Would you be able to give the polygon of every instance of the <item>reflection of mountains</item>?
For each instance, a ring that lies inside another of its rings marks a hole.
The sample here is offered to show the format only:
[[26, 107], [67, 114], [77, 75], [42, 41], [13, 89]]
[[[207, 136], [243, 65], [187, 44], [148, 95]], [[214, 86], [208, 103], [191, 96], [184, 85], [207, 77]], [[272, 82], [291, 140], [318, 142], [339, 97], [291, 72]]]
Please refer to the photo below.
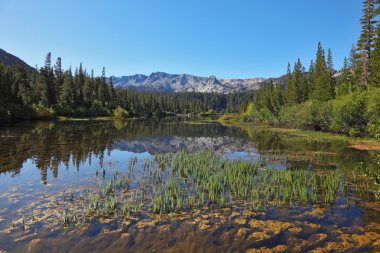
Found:
[[[123, 143], [134, 143], [135, 147], [130, 150], [143, 150], [138, 144], [143, 140], [147, 143], [149, 142], [144, 140], [163, 140], [175, 136], [182, 136], [182, 138], [215, 138], [215, 142], [218, 138], [224, 138], [224, 136], [232, 136], [241, 138], [246, 135], [241, 130], [224, 127], [216, 123], [212, 124], [184, 124], [182, 119], [173, 118], [167, 119], [151, 118], [153, 119], [121, 121], [82, 121], [48, 122], [25, 123], [7, 128], [0, 128], [0, 172], [9, 172], [13, 174], [20, 173], [23, 163], [30, 158], [41, 172], [42, 180], [46, 181], [47, 170], [52, 170], [54, 176], [58, 176], [58, 167], [62, 164], [69, 166], [71, 163], [78, 168], [80, 164], [91, 162], [92, 155], [103, 159], [105, 150], [110, 150], [114, 147]], [[164, 149], [158, 148], [159, 145], [151, 149], [152, 153]], [[173, 141], [170, 145], [175, 145]]]
[[246, 131], [231, 127], [224, 127], [217, 123], [203, 124], [189, 124], [178, 118], [153, 118], [149, 119], [120, 121], [82, 121], [48, 122], [25, 123], [7, 128], [0, 128], [0, 172], [20, 173], [24, 162], [28, 160], [32, 160], [41, 173], [42, 179], [46, 183], [47, 172], [51, 170], [54, 176], [58, 175], [58, 165], [73, 166], [79, 168], [80, 164], [90, 163], [93, 156], [103, 159], [106, 150], [118, 149], [136, 152], [148, 152], [152, 154], [177, 151], [183, 149], [191, 150], [212, 149], [219, 152], [242, 151], [258, 152], [263, 155], [269, 152], [279, 154], [288, 154], [311, 151], [332, 152], [339, 153], [341, 156], [329, 157], [328, 161], [352, 166], [360, 159], [364, 164], [372, 162], [361, 152], [348, 151], [343, 142], [306, 142], [285, 134], [268, 131], [260, 131], [253, 128], [246, 129]]
[[226, 136], [220, 137], [192, 137], [170, 136], [164, 136], [166, 137], [143, 138], [138, 140], [128, 141], [123, 141], [113, 144], [111, 149], [117, 149], [137, 153], [147, 152], [154, 155], [154, 154], [163, 153], [176, 152], [180, 150], [187, 150], [194, 151], [204, 149], [208, 149], [223, 153], [227, 152], [240, 151], [253, 152], [257, 151], [253, 147], [252, 143], [239, 138], [239, 139]]

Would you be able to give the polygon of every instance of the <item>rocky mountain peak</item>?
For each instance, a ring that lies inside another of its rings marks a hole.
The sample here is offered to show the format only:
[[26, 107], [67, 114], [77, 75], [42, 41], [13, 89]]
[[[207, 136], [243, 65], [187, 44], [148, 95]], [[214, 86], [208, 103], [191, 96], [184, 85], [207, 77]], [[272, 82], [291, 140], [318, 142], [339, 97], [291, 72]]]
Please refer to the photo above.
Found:
[[[203, 77], [186, 74], [171, 74], [164, 72], [153, 72], [148, 76], [142, 75], [138, 75], [118, 77], [113, 77], [113, 81], [115, 86], [144, 91], [167, 92], [204, 92], [225, 93], [240, 92], [250, 90], [257, 90], [269, 80], [262, 78], [240, 79], [220, 79], [215, 76]], [[274, 79], [274, 82], [281, 82], [283, 78]]]

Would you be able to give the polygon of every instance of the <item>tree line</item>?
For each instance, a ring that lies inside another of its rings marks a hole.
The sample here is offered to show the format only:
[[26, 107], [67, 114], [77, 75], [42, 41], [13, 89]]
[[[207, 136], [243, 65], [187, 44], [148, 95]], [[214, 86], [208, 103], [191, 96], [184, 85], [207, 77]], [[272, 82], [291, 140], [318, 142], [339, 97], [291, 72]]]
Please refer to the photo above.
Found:
[[[379, 20], [380, 14], [380, 0], [363, 0], [363, 14], [360, 20], [361, 28], [361, 34], [356, 45], [353, 45], [349, 55], [344, 60], [342, 69], [338, 71], [334, 70], [332, 50], [328, 48], [327, 53], [320, 43], [318, 43], [315, 61], [311, 62], [307, 71], [299, 58], [292, 67], [289, 62], [284, 83], [274, 83], [270, 81], [266, 87], [259, 90], [253, 101], [239, 117], [246, 121], [254, 121], [267, 122], [271, 124], [314, 130], [332, 131], [352, 135], [370, 135], [380, 138], [380, 24]], [[225, 119], [235, 116], [226, 115]]]
[[51, 52], [46, 55], [44, 66], [35, 71], [28, 71], [22, 63], [9, 67], [0, 62], [0, 122], [20, 120], [49, 118], [55, 116], [72, 116], [81, 117], [114, 116], [122, 117], [140, 115], [184, 114], [193, 113], [237, 112], [243, 109], [254, 96], [254, 92], [249, 92], [229, 94], [203, 93], [176, 93], [140, 92], [123, 88], [114, 88], [111, 77], [106, 77], [105, 68], [103, 68], [101, 76], [94, 76], [93, 69], [89, 72], [81, 65], [73, 71], [71, 67], [66, 70], [62, 70], [62, 60], [59, 56], [52, 67]]

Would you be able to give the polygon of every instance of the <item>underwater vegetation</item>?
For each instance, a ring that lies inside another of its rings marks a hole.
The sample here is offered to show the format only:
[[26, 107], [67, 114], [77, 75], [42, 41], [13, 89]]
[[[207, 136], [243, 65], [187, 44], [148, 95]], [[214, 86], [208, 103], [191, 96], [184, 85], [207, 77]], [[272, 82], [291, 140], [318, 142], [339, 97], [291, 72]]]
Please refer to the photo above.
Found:
[[8, 231], [1, 231], [2, 235], [11, 236], [15, 241], [33, 239], [27, 247], [42, 247], [40, 238], [47, 242], [50, 233], [55, 233], [61, 238], [74, 232], [80, 236], [84, 236], [97, 228], [101, 228], [102, 236], [121, 237], [116, 241], [128, 247], [144, 242], [142, 235], [150, 237], [152, 242], [158, 242], [156, 236], [162, 233], [171, 238], [195, 230], [202, 237], [208, 238], [220, 233], [220, 250], [225, 249], [224, 238], [229, 241], [231, 249], [247, 249], [247, 252], [278, 252], [304, 252], [312, 249], [316, 252], [343, 252], [347, 250], [358, 249], [362, 250], [379, 249], [380, 235], [377, 219], [367, 224], [349, 223], [350, 217], [340, 217], [339, 213], [349, 214], [350, 207], [361, 206], [371, 209], [372, 213], [377, 212], [376, 192], [377, 186], [366, 168], [358, 168], [357, 172], [337, 169], [279, 169], [270, 166], [265, 157], [253, 161], [230, 159], [213, 151], [204, 151], [194, 152], [182, 151], [177, 153], [159, 154], [148, 159], [131, 158], [125, 168], [115, 169], [115, 166], [122, 167], [117, 163], [108, 163], [113, 166], [97, 168], [94, 172], [94, 180], [83, 186], [65, 189], [61, 192], [45, 196], [20, 212], [20, 219], [12, 221]]
[[[127, 171], [114, 170], [112, 176], [105, 177], [109, 172], [102, 168], [102, 178], [96, 172], [99, 182], [96, 187], [83, 190], [78, 194], [71, 190], [64, 192], [62, 206], [61, 219], [63, 227], [83, 225], [95, 218], [104, 221], [120, 221], [127, 223], [134, 219], [149, 214], [163, 214], [174, 213], [207, 207], [215, 210], [226, 207], [241, 206], [245, 209], [259, 212], [266, 211], [269, 206], [295, 208], [300, 206], [323, 205], [334, 205], [339, 197], [348, 200], [354, 190], [364, 199], [374, 199], [373, 187], [364, 176], [343, 172], [337, 169], [333, 170], [322, 170], [300, 169], [288, 170], [265, 167], [261, 161], [254, 162], [224, 159], [212, 151], [204, 151], [193, 153], [182, 151], [175, 154], [160, 154], [151, 159], [147, 159], [139, 162], [137, 158], [130, 159]], [[142, 166], [138, 171], [137, 166]]]

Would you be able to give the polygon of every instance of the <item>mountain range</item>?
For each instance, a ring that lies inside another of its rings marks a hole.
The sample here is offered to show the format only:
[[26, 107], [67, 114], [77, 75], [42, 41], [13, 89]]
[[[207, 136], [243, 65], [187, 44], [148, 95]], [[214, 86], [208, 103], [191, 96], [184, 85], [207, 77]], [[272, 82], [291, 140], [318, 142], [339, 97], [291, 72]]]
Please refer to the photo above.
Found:
[[[112, 76], [113, 83], [115, 87], [119, 87], [141, 91], [162, 92], [172, 93], [173, 92], [202, 92], [225, 93], [240, 92], [258, 89], [267, 83], [270, 79], [260, 78], [236, 79], [223, 79], [215, 77], [216, 76], [203, 77], [187, 74], [171, 74], [163, 72], [155, 72], [148, 75], [138, 74], [118, 77]], [[11, 66], [19, 62], [24, 65], [28, 71], [35, 71], [35, 69], [16, 56], [13, 55], [0, 48], [0, 62], [3, 62], [7, 66]], [[275, 83], [284, 82], [284, 76], [277, 78], [271, 78]]]
[[[221, 79], [214, 76], [204, 77], [197, 76], [186, 74], [171, 74], [163, 72], [153, 72], [149, 76], [140, 74], [118, 77], [112, 76], [113, 83], [115, 87], [123, 87], [136, 90], [143, 91], [170, 92], [206, 92], [223, 93], [240, 92], [250, 90], [258, 90], [262, 85], [268, 81], [268, 79], [262, 78], [236, 79]], [[274, 81], [281, 81], [277, 77]]]

